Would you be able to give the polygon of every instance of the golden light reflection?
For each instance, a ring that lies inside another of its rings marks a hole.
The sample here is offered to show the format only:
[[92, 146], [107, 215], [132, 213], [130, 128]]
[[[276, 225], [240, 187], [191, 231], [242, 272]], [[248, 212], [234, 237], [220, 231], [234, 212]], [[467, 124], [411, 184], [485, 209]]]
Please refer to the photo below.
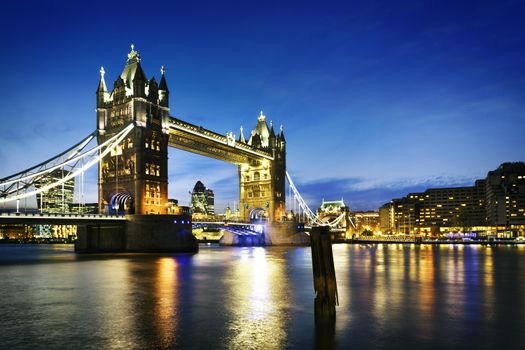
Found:
[[177, 264], [174, 258], [168, 257], [158, 259], [155, 280], [155, 311], [154, 316], [155, 328], [158, 334], [159, 344], [161, 348], [165, 348], [173, 344], [177, 326], [176, 309], [177, 311]]
[[284, 346], [286, 339], [286, 317], [284, 311], [289, 305], [288, 295], [289, 291], [285, 268], [285, 261], [269, 257], [265, 249], [260, 248], [246, 248], [241, 251], [240, 256], [241, 262], [234, 265], [227, 278], [227, 291], [223, 291], [230, 296], [228, 308], [232, 315], [232, 319], [229, 329], [227, 348], [232, 349], [260, 348], [269, 349], [279, 349]]
[[[109, 349], [118, 347], [125, 348], [132, 348], [136, 342], [135, 324], [134, 319], [129, 317], [131, 306], [133, 302], [127, 290], [121, 286], [130, 284], [131, 278], [129, 274], [129, 260], [114, 260], [109, 264], [101, 264], [97, 261], [92, 264], [103, 266], [103, 268], [96, 268], [97, 282], [109, 292], [97, 294], [97, 302], [102, 310], [111, 310], [111, 312], [103, 312], [104, 316], [100, 318], [101, 322], [100, 327], [105, 330], [105, 336], [103, 348]], [[81, 272], [77, 276], [83, 282], [87, 277]]]
[[373, 311], [375, 315], [381, 315], [381, 317], [376, 317], [375, 321], [381, 329], [383, 328], [388, 320], [385, 316], [388, 315], [387, 309], [390, 297], [388, 291], [384, 274], [384, 245], [378, 244], [371, 252], [370, 259], [370, 263], [373, 267], [374, 274], [373, 275], [374, 290], [373, 297]]
[[483, 297], [483, 310], [487, 319], [493, 319], [495, 315], [496, 309], [495, 311], [496, 300], [495, 302], [496, 297], [494, 291], [494, 264], [493, 247], [489, 246], [482, 250], [483, 262], [483, 280], [482, 285], [484, 290]]
[[427, 336], [434, 331], [434, 328], [429, 320], [433, 317], [437, 306], [436, 303], [436, 283], [434, 254], [434, 250], [432, 246], [423, 246], [420, 251], [419, 260], [419, 270], [418, 276], [419, 286], [418, 301], [416, 304], [419, 310], [418, 315], [420, 316], [420, 320], [419, 324], [421, 328], [421, 332]]
[[[350, 280], [352, 277], [352, 269], [350, 266], [350, 255], [358, 254], [360, 247], [359, 245], [337, 244], [332, 246], [337, 285], [338, 289], [338, 296], [339, 304], [342, 308], [344, 304], [350, 305], [352, 300], [353, 292], [352, 288], [350, 288]], [[353, 313], [349, 312], [340, 312], [337, 316], [337, 331], [343, 332], [347, 330], [352, 318]]]

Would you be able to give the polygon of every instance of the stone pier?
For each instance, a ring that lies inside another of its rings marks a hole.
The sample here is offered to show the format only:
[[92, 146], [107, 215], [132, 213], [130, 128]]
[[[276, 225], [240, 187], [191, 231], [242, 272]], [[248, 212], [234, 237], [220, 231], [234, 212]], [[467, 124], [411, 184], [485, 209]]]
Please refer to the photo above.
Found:
[[293, 222], [287, 222], [283, 223], [268, 223], [264, 224], [263, 234], [251, 236], [240, 236], [227, 231], [225, 231], [223, 236], [220, 240], [220, 245], [245, 246], [289, 246], [293, 245], [302, 246], [306, 246], [310, 244], [309, 236], [304, 232], [298, 232], [296, 224]]
[[84, 253], [99, 252], [198, 252], [198, 243], [196, 239], [192, 234], [191, 221], [189, 217], [184, 215], [128, 215], [126, 221], [119, 225], [105, 225], [101, 224], [93, 225], [79, 225], [77, 233], [78, 237], [75, 246], [75, 251]]

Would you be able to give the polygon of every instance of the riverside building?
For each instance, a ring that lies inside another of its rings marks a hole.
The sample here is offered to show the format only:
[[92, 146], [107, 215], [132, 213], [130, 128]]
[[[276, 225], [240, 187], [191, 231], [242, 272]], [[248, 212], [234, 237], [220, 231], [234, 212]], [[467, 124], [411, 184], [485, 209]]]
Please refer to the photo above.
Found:
[[379, 209], [380, 227], [383, 232], [397, 234], [417, 234], [434, 236], [451, 232], [460, 232], [474, 235], [495, 234], [506, 237], [513, 237], [525, 234], [525, 162], [505, 163], [501, 165], [494, 171], [490, 171], [485, 179], [477, 180], [473, 186], [429, 189], [419, 193], [411, 193], [402, 198], [394, 199], [390, 202], [385, 204]]

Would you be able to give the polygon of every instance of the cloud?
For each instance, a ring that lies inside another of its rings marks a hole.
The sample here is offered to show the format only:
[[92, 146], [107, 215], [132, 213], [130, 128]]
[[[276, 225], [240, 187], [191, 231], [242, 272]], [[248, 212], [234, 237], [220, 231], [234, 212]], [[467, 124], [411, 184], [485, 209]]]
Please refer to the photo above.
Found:
[[350, 206], [352, 210], [376, 210], [380, 206], [394, 198], [402, 197], [412, 192], [421, 192], [429, 188], [465, 186], [470, 186], [474, 184], [475, 178], [458, 177], [437, 176], [432, 178], [408, 178], [391, 181], [357, 178], [336, 178], [310, 181], [303, 183], [295, 183], [299, 191], [312, 210], [316, 208], [323, 199], [328, 200], [338, 200], [343, 198], [346, 204]]

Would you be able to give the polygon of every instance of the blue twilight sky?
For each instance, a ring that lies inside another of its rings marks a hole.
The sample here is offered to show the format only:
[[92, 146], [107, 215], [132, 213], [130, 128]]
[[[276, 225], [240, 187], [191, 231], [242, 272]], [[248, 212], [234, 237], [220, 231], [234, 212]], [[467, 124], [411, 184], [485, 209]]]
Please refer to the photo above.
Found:
[[[272, 1], [125, 1], [11, 1], [3, 3], [0, 16], [0, 178], [55, 155], [95, 129], [95, 92], [103, 64], [110, 89], [123, 68], [130, 43], [134, 43], [148, 77], [160, 78], [159, 66], [166, 65], [172, 115], [222, 133], [232, 130], [237, 134], [240, 124], [251, 131], [261, 108], [275, 125], [284, 124], [288, 150], [287, 167], [307, 201], [315, 208], [321, 200], [343, 198], [354, 209], [374, 209], [391, 198], [428, 187], [470, 184], [505, 161], [524, 160], [525, 102], [525, 5], [524, 1], [348, 1], [342, 2]], [[177, 150], [170, 150], [170, 195], [185, 204], [196, 180], [215, 190], [218, 210], [238, 199], [237, 167]], [[87, 177], [90, 199], [96, 199], [96, 171]]]

